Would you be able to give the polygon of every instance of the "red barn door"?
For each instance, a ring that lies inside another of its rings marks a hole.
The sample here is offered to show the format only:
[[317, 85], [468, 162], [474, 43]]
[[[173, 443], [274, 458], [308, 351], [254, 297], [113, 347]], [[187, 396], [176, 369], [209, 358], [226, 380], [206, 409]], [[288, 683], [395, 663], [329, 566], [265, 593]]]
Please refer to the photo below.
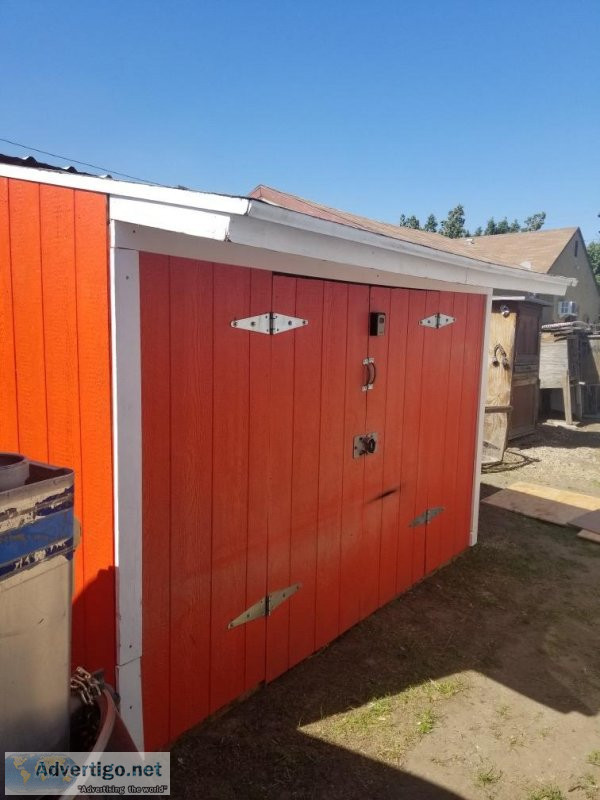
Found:
[[[482, 306], [477, 298], [280, 276], [262, 271], [141, 253], [143, 473], [143, 647], [142, 668], [146, 748], [160, 746], [264, 680], [272, 680], [382, 605], [468, 544], [479, 351]], [[268, 336], [258, 330], [269, 311], [286, 317], [284, 329]], [[420, 325], [422, 318], [440, 313], [457, 316], [454, 324], [434, 329]], [[433, 506], [445, 508], [434, 520], [416, 525], [414, 519]], [[382, 335], [369, 334], [372, 314], [384, 317]], [[375, 433], [373, 452], [362, 452], [356, 441]]]

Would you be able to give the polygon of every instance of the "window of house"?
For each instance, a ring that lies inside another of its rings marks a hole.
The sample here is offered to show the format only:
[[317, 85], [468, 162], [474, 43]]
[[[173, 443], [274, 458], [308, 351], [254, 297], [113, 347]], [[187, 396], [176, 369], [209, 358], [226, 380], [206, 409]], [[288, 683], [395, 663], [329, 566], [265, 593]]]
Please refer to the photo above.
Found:
[[574, 249], [574, 256], [577, 257], [578, 253], [578, 243], [579, 245], [578, 239], [575, 240]]

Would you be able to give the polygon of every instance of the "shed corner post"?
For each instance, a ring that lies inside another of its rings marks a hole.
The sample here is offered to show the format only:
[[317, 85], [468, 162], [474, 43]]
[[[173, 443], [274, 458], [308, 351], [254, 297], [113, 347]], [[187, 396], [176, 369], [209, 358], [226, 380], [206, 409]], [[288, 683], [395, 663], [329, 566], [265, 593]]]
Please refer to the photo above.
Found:
[[121, 715], [137, 747], [143, 751], [144, 745], [141, 670], [142, 640], [142, 480], [140, 303], [139, 282], [139, 251], [119, 247], [115, 244], [118, 222], [110, 221], [110, 250], [111, 326], [114, 492], [116, 591], [117, 689], [121, 699]]
[[481, 358], [481, 367], [476, 442], [472, 499], [471, 526], [469, 544], [472, 546], [477, 544], [480, 500], [481, 476], [485, 408], [487, 389], [488, 369], [487, 371], [491, 320], [493, 290], [491, 288], [487, 290], [482, 334], [483, 336]]

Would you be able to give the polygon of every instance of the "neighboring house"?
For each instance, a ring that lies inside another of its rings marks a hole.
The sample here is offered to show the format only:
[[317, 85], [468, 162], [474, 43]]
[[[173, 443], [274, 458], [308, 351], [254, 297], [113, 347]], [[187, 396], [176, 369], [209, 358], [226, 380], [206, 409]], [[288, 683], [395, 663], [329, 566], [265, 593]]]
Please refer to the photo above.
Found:
[[[557, 322], [569, 313], [586, 322], [597, 322], [600, 317], [600, 296], [580, 228], [566, 228], [476, 237], [467, 240], [474, 257], [497, 259], [504, 263], [511, 263], [519, 267], [525, 267], [540, 273], [577, 278], [577, 285], [569, 287], [565, 297], [559, 300], [550, 296], [542, 296], [552, 304], [545, 308], [542, 317], [542, 323]], [[569, 301], [577, 303], [575, 307], [568, 305]]]

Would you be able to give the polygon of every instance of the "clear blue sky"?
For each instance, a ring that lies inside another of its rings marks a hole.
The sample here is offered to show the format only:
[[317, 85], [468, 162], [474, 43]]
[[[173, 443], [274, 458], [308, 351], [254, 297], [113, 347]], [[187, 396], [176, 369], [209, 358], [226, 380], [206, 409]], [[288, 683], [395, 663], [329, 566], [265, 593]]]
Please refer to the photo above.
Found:
[[[332, 205], [395, 223], [401, 212], [444, 216], [449, 208], [462, 201], [471, 230], [491, 216], [521, 218], [540, 209], [548, 213], [546, 227], [580, 225], [587, 240], [598, 237], [600, 199], [600, 0], [524, 0], [453, 2], [266, 0], [195, 0], [0, 0], [0, 136], [159, 182], [228, 193], [245, 193], [258, 183], [265, 183]], [[22, 155], [23, 151], [0, 142], [0, 151]]]

